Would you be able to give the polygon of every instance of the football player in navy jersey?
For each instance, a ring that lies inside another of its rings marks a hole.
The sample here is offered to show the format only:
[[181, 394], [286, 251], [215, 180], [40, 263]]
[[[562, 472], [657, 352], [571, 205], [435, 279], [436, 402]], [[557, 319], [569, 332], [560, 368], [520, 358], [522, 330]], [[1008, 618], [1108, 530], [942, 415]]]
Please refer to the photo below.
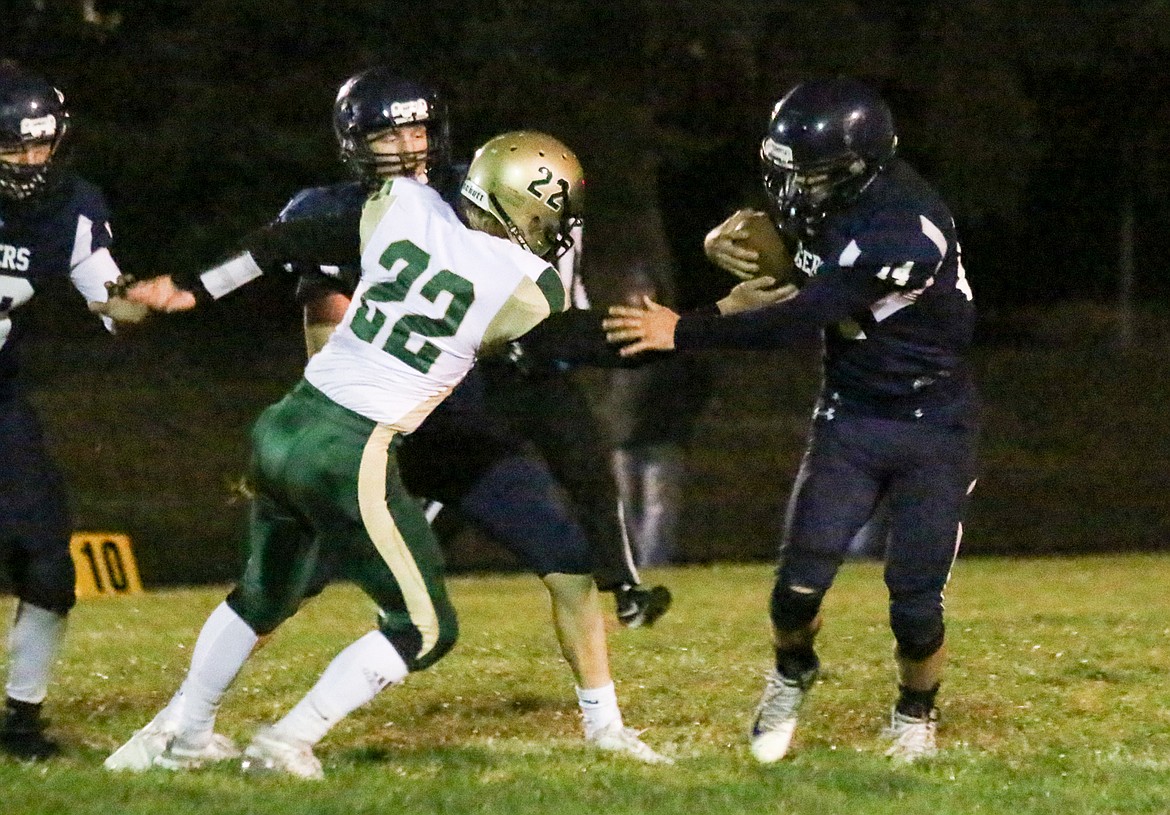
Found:
[[[712, 309], [680, 315], [647, 300], [643, 308], [614, 306], [605, 324], [612, 342], [625, 343], [624, 355], [647, 350], [782, 347], [812, 327], [824, 330], [824, 377], [805, 455], [790, 499], [771, 606], [776, 658], [752, 727], [752, 752], [763, 763], [778, 761], [787, 752], [801, 705], [819, 670], [814, 641], [821, 624], [821, 605], [851, 540], [883, 499], [888, 504], [889, 532], [885, 571], [900, 687], [887, 734], [890, 758], [909, 762], [936, 752], [936, 697], [945, 658], [942, 596], [961, 537], [963, 516], [974, 481], [979, 403], [967, 360], [975, 319], [972, 289], [964, 273], [953, 218], [935, 191], [908, 165], [895, 157], [896, 134], [886, 103], [868, 87], [847, 78], [800, 83], [777, 103], [761, 151], [764, 182], [778, 227], [795, 241], [795, 263], [805, 280], [800, 292], [783, 302], [729, 316]], [[724, 268], [757, 264], [757, 254], [718, 234], [707, 241], [709, 257]]]
[[119, 278], [119, 270], [109, 251], [112, 240], [106, 203], [99, 189], [62, 167], [61, 147], [68, 131], [69, 113], [62, 93], [45, 80], [10, 61], [0, 61], [0, 451], [0, 551], [19, 601], [10, 633], [6, 705], [0, 725], [0, 749], [22, 758], [44, 758], [58, 751], [56, 743], [45, 735], [40, 710], [47, 693], [52, 666], [62, 639], [67, 615], [75, 602], [75, 573], [69, 550], [71, 523], [63, 478], [47, 452], [41, 427], [17, 379], [19, 348], [23, 339], [19, 311], [35, 294], [56, 280], [68, 280], [103, 316], [107, 328], [113, 329], [112, 315], [129, 321], [134, 308], [118, 313], [108, 305], [106, 284]]
[[[607, 510], [614, 518], [608, 558], [602, 561], [572, 507], [564, 501], [548, 464], [529, 449], [514, 423], [487, 402], [487, 392], [524, 385], [501, 375], [497, 383], [479, 374], [480, 361], [466, 378], [402, 444], [399, 453], [405, 487], [413, 493], [454, 505], [542, 578], [550, 594], [558, 640], [574, 674], [587, 739], [605, 749], [625, 752], [650, 763], [665, 760], [624, 728], [609, 667], [605, 630], [595, 583], [611, 591], [623, 586], [647, 624], [665, 610], [663, 591], [641, 589], [618, 523], [616, 494]], [[358, 255], [358, 224], [365, 199], [389, 178], [412, 177], [452, 197], [446, 114], [434, 91], [424, 85], [399, 78], [383, 68], [372, 68], [351, 78], [340, 89], [334, 110], [334, 125], [344, 163], [354, 171], [356, 181], [303, 190], [294, 196], [274, 222], [243, 239], [244, 251], [193, 279], [162, 277], [134, 285], [127, 295], [158, 310], [187, 310], [203, 300], [218, 299], [269, 270], [281, 268], [298, 276], [298, 298], [304, 306], [306, 342], [310, 357], [321, 348], [344, 316], [361, 271]], [[166, 710], [105, 761], [107, 768], [137, 770], [147, 768], [165, 745], [168, 723]], [[582, 434], [592, 431], [590, 414], [572, 415], [573, 426], [559, 432]], [[321, 591], [332, 575], [325, 568], [318, 573], [310, 594]], [[598, 449], [596, 468], [606, 470], [604, 454]], [[571, 405], [588, 410], [582, 398]]]

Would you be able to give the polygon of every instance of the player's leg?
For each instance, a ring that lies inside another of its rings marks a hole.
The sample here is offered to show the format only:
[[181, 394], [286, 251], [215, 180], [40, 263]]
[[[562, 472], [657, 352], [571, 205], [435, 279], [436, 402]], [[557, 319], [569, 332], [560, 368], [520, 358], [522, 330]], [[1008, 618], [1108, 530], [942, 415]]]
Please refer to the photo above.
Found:
[[870, 516], [879, 496], [880, 480], [873, 466], [877, 457], [858, 443], [865, 431], [856, 425], [862, 420], [840, 417], [816, 422], [790, 498], [776, 581], [771, 598], [770, 613], [774, 634], [775, 666], [768, 676], [752, 728], [752, 754], [763, 763], [775, 762], [787, 753], [802, 704], [820, 669], [814, 644], [821, 625], [820, 603], [833, 581], [852, 538]]
[[[105, 761], [106, 769], [139, 771], [155, 765], [173, 769], [190, 769], [240, 755], [229, 740], [213, 732], [219, 704], [262, 636], [270, 633], [298, 609], [317, 571], [318, 551], [311, 527], [288, 505], [285, 466], [290, 457], [297, 461], [291, 469], [298, 480], [309, 479], [318, 468], [313, 454], [328, 447], [320, 432], [314, 432], [312, 409], [288, 398], [262, 413], [253, 430], [253, 460], [250, 476], [257, 494], [250, 507], [247, 556], [240, 580], [227, 599], [214, 610], [199, 632], [186, 677], [166, 707]], [[289, 451], [304, 451], [293, 458]]]
[[588, 572], [574, 574], [557, 572], [545, 574], [543, 578], [551, 599], [554, 625], [563, 655], [571, 667], [577, 684], [576, 694], [582, 714], [585, 737], [588, 743], [600, 749], [629, 755], [646, 763], [673, 763], [671, 759], [659, 753], [642, 741], [637, 731], [624, 725], [610, 669], [605, 627], [596, 585]]
[[[605, 629], [597, 591], [591, 575], [592, 555], [590, 545], [543, 460], [525, 456], [511, 456], [500, 459], [467, 491], [459, 505], [461, 513], [512, 554], [529, 571], [541, 577], [549, 591], [554, 624], [563, 655], [570, 666], [580, 694], [608, 687], [612, 693]], [[602, 703], [587, 700], [581, 704], [584, 711], [597, 710], [592, 723], [586, 711], [586, 733], [621, 717], [615, 699], [602, 708]]]
[[[462, 484], [436, 471], [449, 454], [445, 450], [455, 439], [466, 439], [475, 425], [464, 423], [446, 433], [406, 439], [410, 454], [404, 463], [404, 471], [415, 483], [432, 484], [436, 492], [445, 489], [448, 500], [455, 499], [462, 515], [513, 554], [529, 570], [542, 577], [550, 595], [554, 624], [563, 654], [576, 680], [578, 701], [585, 718], [586, 737], [596, 742], [603, 731], [625, 733], [609, 668], [604, 620], [596, 587], [591, 576], [592, 555], [588, 541], [542, 459], [513, 453], [501, 445], [477, 444], [484, 466], [475, 468], [480, 476], [471, 484]], [[492, 448], [498, 453], [490, 464], [482, 454]], [[623, 743], [629, 748], [637, 747], [634, 739], [626, 738]]]
[[377, 604], [381, 612], [379, 630], [366, 634], [337, 655], [314, 686], [280, 721], [257, 732], [245, 753], [245, 769], [254, 772], [283, 772], [307, 778], [320, 778], [323, 770], [312, 749], [344, 716], [373, 699], [383, 688], [402, 681], [410, 671], [421, 670], [436, 662], [453, 646], [457, 633], [456, 615], [444, 587], [441, 552], [416, 501], [402, 487], [393, 448], [395, 433], [348, 413], [334, 418], [334, 422], [347, 423], [360, 444], [350, 444], [337, 462], [331, 492], [307, 508], [325, 546], [345, 548], [342, 575], [356, 582]]
[[524, 374], [506, 365], [485, 366], [486, 395], [489, 403], [510, 419], [511, 425], [537, 448], [558, 483], [565, 489], [593, 553], [593, 573], [600, 590], [615, 594], [619, 620], [628, 627], [651, 625], [668, 610], [672, 597], [666, 587], [643, 588], [622, 518], [616, 482], [601, 429], [581, 388], [566, 374]]
[[28, 404], [21, 398], [0, 399], [0, 448], [5, 449], [6, 465], [0, 473], [0, 548], [19, 601], [8, 639], [9, 653], [5, 708], [0, 726], [0, 749], [21, 758], [45, 758], [59, 751], [58, 745], [45, 734], [40, 710], [49, 688], [52, 667], [63, 640], [67, 615], [75, 601], [75, 571], [69, 552], [70, 522], [63, 479], [44, 447], [40, 425]]
[[669, 565], [677, 560], [676, 543], [681, 502], [681, 485], [684, 471], [683, 452], [679, 445], [667, 442], [631, 445], [613, 452], [613, 465], [624, 514], [623, 520], [637, 554], [636, 560], [641, 567]]
[[914, 464], [892, 480], [889, 492], [891, 532], [884, 577], [890, 594], [890, 622], [895, 639], [900, 691], [887, 733], [891, 743], [886, 754], [898, 760], [911, 761], [934, 754], [938, 716], [935, 704], [946, 660], [943, 594], [961, 540], [963, 519], [974, 476], [974, 434], [964, 430], [914, 426], [906, 445], [914, 454]]

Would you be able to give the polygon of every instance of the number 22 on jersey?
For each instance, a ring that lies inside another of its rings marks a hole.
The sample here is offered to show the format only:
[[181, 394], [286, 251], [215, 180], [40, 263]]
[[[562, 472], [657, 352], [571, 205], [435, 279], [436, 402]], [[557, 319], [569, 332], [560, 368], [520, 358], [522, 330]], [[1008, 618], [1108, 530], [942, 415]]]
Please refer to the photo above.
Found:
[[[474, 300], [474, 287], [472, 282], [446, 269], [440, 269], [414, 294], [437, 306], [444, 295], [449, 295], [441, 313], [435, 316], [413, 313], [404, 314], [394, 322], [380, 348], [425, 375], [443, 351], [428, 338], [450, 337], [456, 333]], [[404, 302], [411, 293], [412, 286], [429, 268], [431, 255], [409, 240], [399, 240], [389, 245], [379, 258], [380, 265], [389, 272], [399, 263], [404, 264], [394, 280], [374, 284], [364, 292], [350, 327], [359, 339], [372, 344], [382, 333], [388, 314], [378, 305]]]

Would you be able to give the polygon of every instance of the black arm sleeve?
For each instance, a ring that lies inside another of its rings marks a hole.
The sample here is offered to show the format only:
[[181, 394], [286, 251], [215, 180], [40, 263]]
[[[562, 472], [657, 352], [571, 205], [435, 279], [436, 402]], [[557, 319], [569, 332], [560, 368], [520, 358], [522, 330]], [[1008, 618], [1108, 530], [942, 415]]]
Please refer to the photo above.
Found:
[[266, 269], [278, 265], [343, 265], [356, 263], [360, 257], [360, 242], [358, 224], [350, 212], [341, 212], [322, 216], [275, 221], [247, 235], [241, 243], [241, 248], [251, 253], [261, 267]]
[[550, 316], [516, 341], [521, 367], [527, 370], [544, 370], [564, 366], [586, 365], [608, 368], [630, 368], [637, 367], [661, 355], [657, 353], [640, 354], [629, 359], [619, 356], [619, 347], [607, 343], [601, 324], [605, 316], [603, 311], [591, 309], [571, 309]]
[[730, 316], [696, 312], [682, 315], [675, 329], [675, 345], [677, 350], [697, 350], [718, 348], [769, 349], [785, 347], [805, 339], [815, 330], [849, 318], [852, 314], [867, 307], [887, 293], [888, 287], [867, 271], [851, 269], [837, 269], [823, 275], [819, 275], [790, 300]]
[[[238, 254], [248, 253], [265, 273], [284, 268], [301, 269], [307, 266], [342, 266], [358, 264], [360, 257], [360, 242], [358, 226], [351, 212], [333, 214], [289, 220], [276, 220], [246, 235], [240, 243]], [[175, 285], [194, 293], [201, 300], [211, 299], [201, 280], [204, 271], [175, 275]]]

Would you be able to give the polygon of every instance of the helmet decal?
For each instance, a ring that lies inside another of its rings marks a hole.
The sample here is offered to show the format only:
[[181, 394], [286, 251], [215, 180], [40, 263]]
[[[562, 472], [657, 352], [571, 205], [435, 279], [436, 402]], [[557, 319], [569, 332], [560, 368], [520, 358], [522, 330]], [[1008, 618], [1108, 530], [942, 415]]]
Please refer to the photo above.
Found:
[[389, 116], [394, 124], [400, 124], [420, 122], [426, 121], [429, 117], [429, 105], [425, 97], [412, 100], [392, 102], [389, 109]]
[[44, 158], [32, 163], [28, 159], [0, 162], [0, 197], [18, 201], [37, 195], [50, 184], [54, 176], [54, 161], [68, 129], [69, 114], [62, 92], [40, 76], [27, 72], [11, 60], [1, 60], [0, 65], [0, 143], [11, 150], [18, 151], [31, 144], [49, 144]]

